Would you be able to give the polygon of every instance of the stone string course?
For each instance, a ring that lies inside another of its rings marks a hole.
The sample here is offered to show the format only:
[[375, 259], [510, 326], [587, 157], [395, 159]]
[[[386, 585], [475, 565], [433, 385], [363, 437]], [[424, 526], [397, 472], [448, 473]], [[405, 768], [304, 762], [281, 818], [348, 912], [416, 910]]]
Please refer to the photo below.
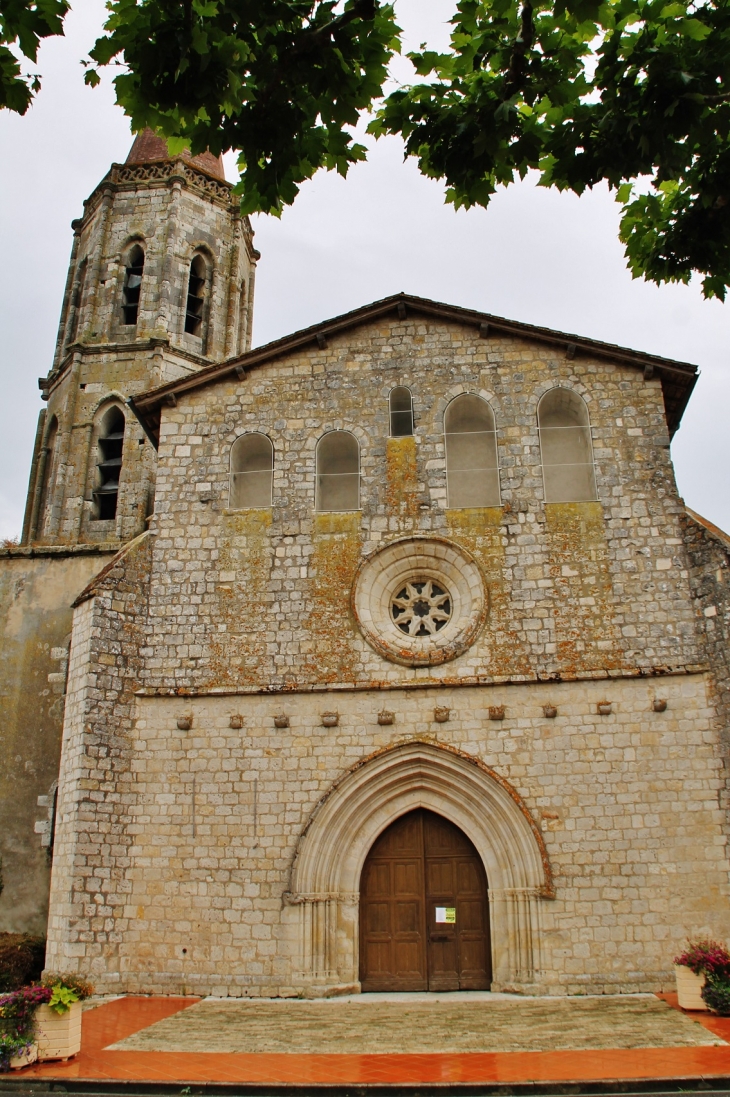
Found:
[[[582, 357], [571, 359], [520, 338], [489, 338], [456, 323], [396, 319], [374, 323], [264, 365], [239, 382], [227, 380], [187, 394], [163, 414], [152, 527], [89, 592], [76, 611], [70, 669], [48, 964], [91, 972], [98, 989], [243, 995], [326, 993], [354, 977], [339, 957], [353, 925], [329, 896], [310, 896], [333, 965], [315, 978], [306, 965], [305, 915], [287, 900], [295, 854], [317, 806], [348, 770], [381, 747], [414, 740], [454, 747], [491, 767], [515, 790], [544, 836], [555, 880], [555, 900], [529, 898], [529, 924], [508, 926], [507, 937], [527, 935], [536, 970], [513, 984], [531, 994], [651, 990], [669, 985], [672, 958], [688, 934], [730, 937], [724, 754], [727, 638], [706, 610], [711, 599], [721, 617], [720, 549], [698, 536], [676, 494], [659, 383], [630, 368]], [[440, 667], [405, 667], [382, 658], [366, 643], [350, 614], [350, 588], [360, 561], [392, 540], [414, 533], [437, 534], [467, 548], [482, 570], [490, 601], [485, 627], [466, 653]], [[497, 423], [503, 506], [469, 511], [447, 511], [442, 416], [449, 399], [466, 390], [489, 398]], [[591, 417], [599, 502], [544, 505], [535, 409], [542, 393], [559, 383], [583, 395]], [[349, 514], [314, 514], [314, 465], [316, 440], [332, 428], [353, 430], [362, 451], [362, 511]], [[275, 447], [274, 505], [269, 511], [228, 511], [229, 452], [233, 440], [245, 430], [265, 431]], [[388, 439], [388, 393], [395, 384], [413, 389], [416, 438]], [[394, 725], [378, 726], [385, 684]], [[322, 727], [322, 712], [337, 709], [337, 727]], [[452, 710], [448, 722], [434, 723], [436, 706]], [[489, 708], [503, 705], [505, 720], [489, 720]], [[289, 728], [275, 729], [274, 715], [288, 714]], [[555, 720], [543, 717], [545, 703], [558, 707]]]

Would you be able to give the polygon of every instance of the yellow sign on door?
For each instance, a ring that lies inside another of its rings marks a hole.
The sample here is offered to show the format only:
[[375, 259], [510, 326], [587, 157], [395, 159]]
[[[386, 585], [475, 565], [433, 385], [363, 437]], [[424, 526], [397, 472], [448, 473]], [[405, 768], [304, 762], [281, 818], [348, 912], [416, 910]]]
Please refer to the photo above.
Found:
[[456, 907], [435, 907], [435, 922], [438, 924], [455, 924], [456, 920]]

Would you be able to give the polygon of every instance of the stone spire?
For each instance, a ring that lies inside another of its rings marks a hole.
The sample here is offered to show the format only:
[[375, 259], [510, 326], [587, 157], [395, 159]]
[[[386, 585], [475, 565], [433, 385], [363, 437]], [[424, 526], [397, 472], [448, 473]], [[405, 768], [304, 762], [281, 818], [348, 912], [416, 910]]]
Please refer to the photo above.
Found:
[[[168, 151], [166, 141], [157, 135], [151, 129], [147, 128], [136, 136], [126, 160], [127, 164], [158, 161], [172, 159]], [[200, 169], [220, 179], [225, 181], [225, 173], [222, 158], [213, 154], [209, 151], [192, 157], [186, 149], [183, 158]]]

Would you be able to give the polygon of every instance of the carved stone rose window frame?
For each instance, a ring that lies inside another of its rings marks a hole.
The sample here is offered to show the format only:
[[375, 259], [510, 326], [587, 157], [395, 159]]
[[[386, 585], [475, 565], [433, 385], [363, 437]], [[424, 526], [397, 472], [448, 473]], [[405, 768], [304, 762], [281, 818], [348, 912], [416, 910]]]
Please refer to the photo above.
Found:
[[[408, 666], [433, 666], [452, 660], [465, 652], [473, 643], [486, 621], [488, 606], [486, 587], [478, 564], [466, 549], [444, 538], [429, 536], [412, 536], [392, 541], [363, 560], [356, 573], [351, 592], [351, 608], [356, 622], [367, 642], [387, 660]], [[393, 608], [412, 603], [416, 611], [439, 627], [420, 629], [417, 635], [406, 634], [398, 624], [399, 615]], [[433, 595], [434, 588], [445, 593], [448, 599]], [[418, 588], [430, 596], [420, 600]]]

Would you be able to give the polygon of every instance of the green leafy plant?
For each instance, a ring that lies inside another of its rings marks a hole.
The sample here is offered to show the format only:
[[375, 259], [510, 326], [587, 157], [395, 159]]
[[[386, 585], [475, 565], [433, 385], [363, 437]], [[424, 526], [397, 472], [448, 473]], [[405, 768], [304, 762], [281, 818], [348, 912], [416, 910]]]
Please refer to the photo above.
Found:
[[[63, 34], [63, 21], [70, 8], [70, 0], [0, 0], [0, 107], [6, 107], [21, 114], [26, 113], [34, 94], [40, 89], [40, 76], [34, 72], [24, 72], [16, 53], [35, 64], [41, 39], [51, 36]], [[10, 49], [11, 45], [17, 48], [15, 53]]]
[[47, 973], [42, 980], [42, 986], [50, 992], [49, 1007], [59, 1014], [65, 1014], [75, 1002], [86, 999], [93, 994], [93, 986], [82, 977], [71, 973], [58, 974], [54, 973]]
[[52, 989], [51, 997], [48, 1003], [50, 1009], [61, 1015], [69, 1011], [72, 1005], [80, 1000], [76, 991], [57, 983]]
[[726, 975], [709, 974], [701, 991], [701, 996], [709, 1008], [714, 1012], [723, 1016], [730, 1016], [730, 976]]
[[[116, 96], [137, 133], [147, 125], [167, 139], [170, 153], [237, 150], [242, 175], [238, 188], [242, 212], [279, 213], [296, 198], [301, 183], [322, 168], [346, 175], [350, 166], [366, 157], [366, 149], [354, 140], [353, 126], [367, 116], [374, 136], [398, 135], [424, 175], [446, 182], [446, 199], [458, 208], [488, 204], [496, 190], [536, 170], [542, 185], [580, 194], [602, 182], [612, 189], [621, 207], [620, 235], [631, 274], [657, 282], [688, 282], [695, 272], [701, 275], [704, 296], [724, 299], [730, 280], [730, 0], [457, 0], [449, 49], [442, 53], [423, 48], [409, 55], [417, 79], [385, 96], [388, 65], [401, 43], [393, 5], [369, 0], [175, 0], [108, 0], [108, 20], [87, 61], [87, 83], [98, 84], [103, 67], [116, 66]], [[68, 0], [0, 0], [0, 39], [34, 61], [41, 37], [60, 32]], [[38, 79], [22, 76], [14, 54], [0, 45], [0, 104], [24, 112]]]

